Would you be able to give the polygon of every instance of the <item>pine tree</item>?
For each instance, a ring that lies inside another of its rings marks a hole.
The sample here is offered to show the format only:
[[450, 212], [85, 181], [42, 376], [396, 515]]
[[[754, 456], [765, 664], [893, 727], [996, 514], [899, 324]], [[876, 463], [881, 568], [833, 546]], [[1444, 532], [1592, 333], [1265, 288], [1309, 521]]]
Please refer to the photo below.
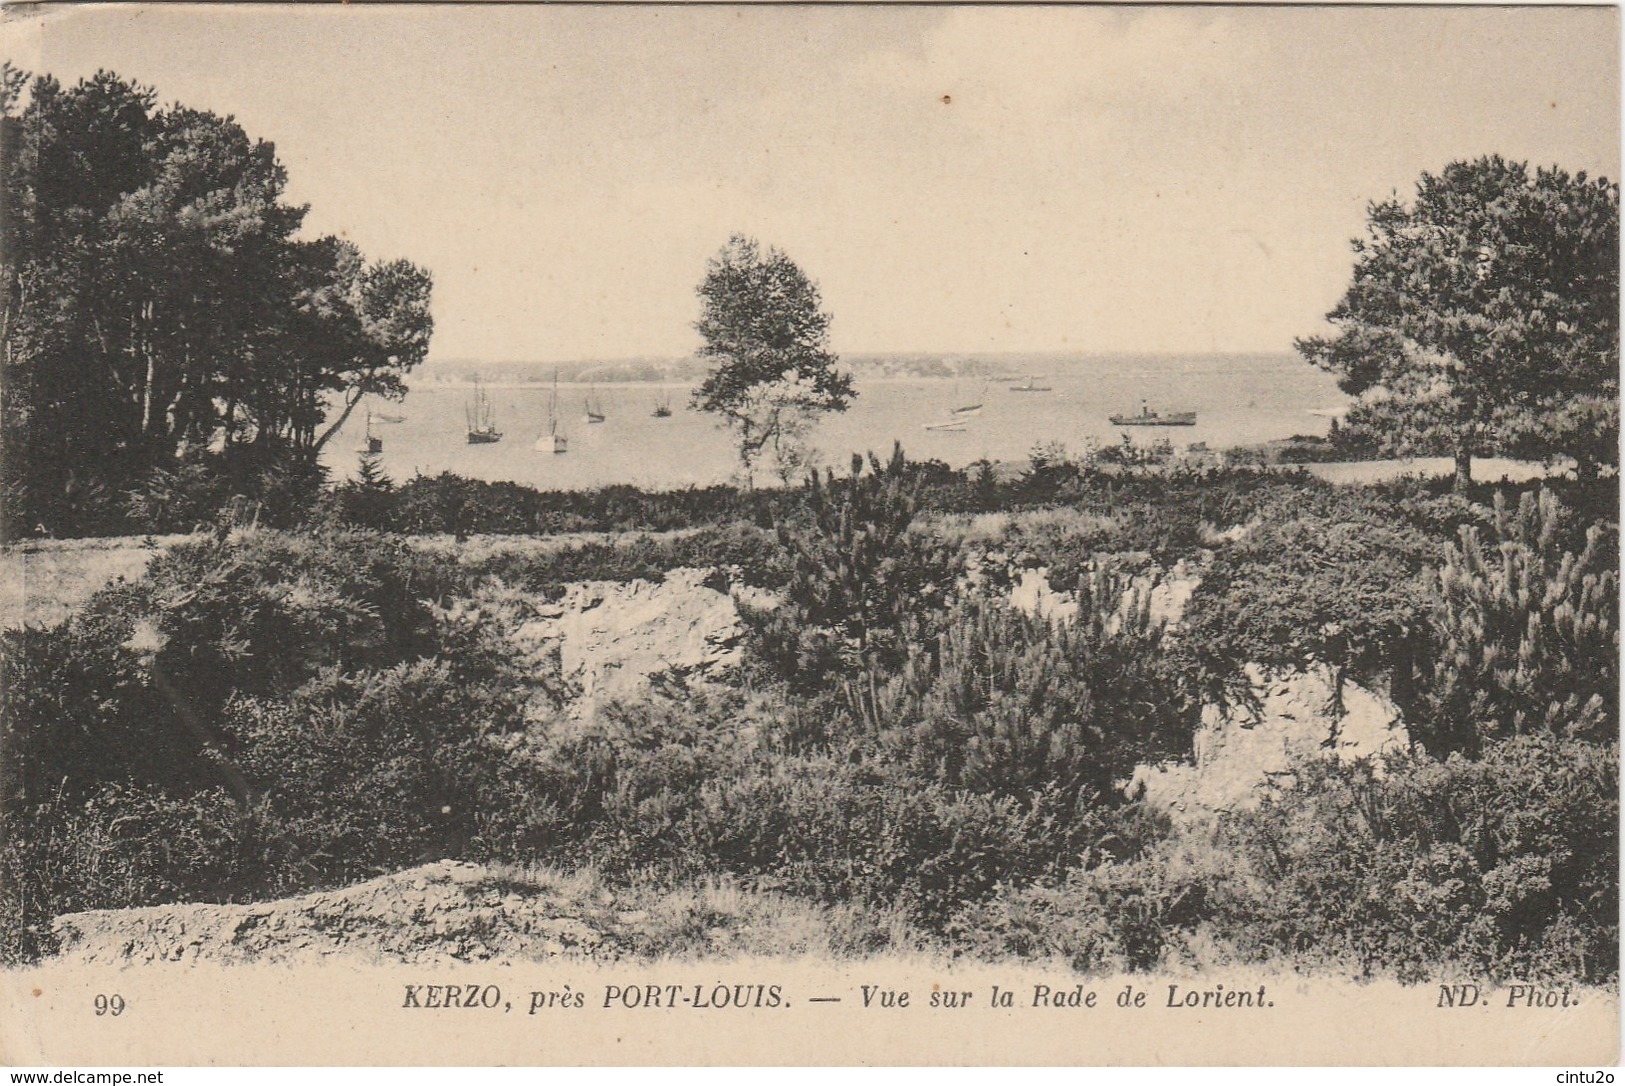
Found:
[[1475, 753], [1487, 739], [1540, 732], [1586, 735], [1618, 732], [1619, 588], [1616, 541], [1600, 524], [1587, 530], [1583, 549], [1576, 555], [1561, 543], [1566, 512], [1551, 491], [1524, 494], [1514, 514], [1498, 494], [1491, 536], [1485, 541], [1472, 526], [1462, 528], [1459, 544], [1450, 546], [1438, 575], [1432, 621], [1438, 649], [1428, 698], [1438, 734], [1445, 746]]

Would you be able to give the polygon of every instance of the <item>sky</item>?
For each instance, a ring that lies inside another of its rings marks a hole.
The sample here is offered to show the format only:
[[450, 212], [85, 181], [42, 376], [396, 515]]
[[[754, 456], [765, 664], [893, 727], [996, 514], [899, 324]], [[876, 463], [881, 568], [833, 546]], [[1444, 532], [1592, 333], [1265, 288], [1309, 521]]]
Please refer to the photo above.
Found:
[[199, 6], [91, 5], [12, 10], [0, 30], [0, 55], [69, 83], [103, 68], [156, 88], [161, 100], [234, 115], [252, 136], [273, 141], [290, 176], [289, 199], [311, 205], [306, 234], [344, 233], [373, 258], [407, 257], [434, 273], [435, 357], [551, 361], [685, 355], [698, 345], [696, 289], [708, 259], [736, 232], [784, 249], [820, 286], [837, 352], [1288, 351], [1295, 336], [1316, 333], [1346, 285], [1369, 200], [1412, 193], [1420, 173], [1487, 153], [1618, 178], [1620, 162], [1619, 14], [1612, 8], [957, 7]]

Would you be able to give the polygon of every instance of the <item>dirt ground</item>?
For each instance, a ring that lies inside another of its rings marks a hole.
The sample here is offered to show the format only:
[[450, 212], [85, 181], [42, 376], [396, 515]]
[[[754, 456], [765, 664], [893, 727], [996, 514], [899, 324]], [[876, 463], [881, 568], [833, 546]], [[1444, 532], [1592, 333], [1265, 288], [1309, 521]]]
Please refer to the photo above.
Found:
[[412, 964], [460, 961], [541, 961], [557, 959], [600, 963], [723, 954], [815, 954], [840, 956], [875, 940], [875, 918], [717, 883], [686, 890], [609, 890], [593, 876], [444, 860], [338, 889], [269, 902], [242, 904], [194, 903], [64, 914], [52, 923], [62, 949], [55, 963], [120, 967], [161, 962], [294, 963], [336, 959]]

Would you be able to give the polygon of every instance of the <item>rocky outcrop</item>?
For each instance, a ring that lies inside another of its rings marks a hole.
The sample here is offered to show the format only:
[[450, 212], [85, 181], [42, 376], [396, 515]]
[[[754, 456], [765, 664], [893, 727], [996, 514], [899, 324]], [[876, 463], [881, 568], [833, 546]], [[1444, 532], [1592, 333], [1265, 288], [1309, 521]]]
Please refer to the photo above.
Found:
[[1410, 737], [1397, 709], [1386, 697], [1345, 679], [1339, 711], [1332, 668], [1321, 666], [1308, 670], [1272, 673], [1254, 664], [1246, 669], [1253, 705], [1205, 705], [1201, 725], [1193, 740], [1193, 763], [1139, 767], [1129, 785], [1131, 793], [1142, 789], [1145, 803], [1182, 821], [1252, 806], [1273, 789], [1292, 786], [1299, 768], [1308, 760], [1329, 757], [1355, 760], [1408, 749]]
[[733, 597], [706, 584], [707, 572], [683, 569], [669, 572], [663, 582], [593, 582], [571, 585], [560, 602], [514, 632], [514, 637], [533, 642], [557, 641], [562, 678], [580, 691], [575, 708], [584, 715], [605, 701], [639, 695], [658, 672], [687, 683], [725, 682], [740, 664], [743, 631]]
[[[1131, 579], [1132, 590], [1150, 591], [1150, 616], [1153, 622], [1173, 626], [1181, 621], [1192, 595], [1201, 582], [1203, 564], [1182, 559], [1166, 572], [1156, 567]], [[1014, 579], [1009, 598], [1013, 606], [1031, 615], [1047, 617], [1053, 621], [1066, 622], [1076, 618], [1079, 606], [1075, 592], [1053, 590], [1048, 581], [1048, 570], [1027, 568], [1020, 571]]]

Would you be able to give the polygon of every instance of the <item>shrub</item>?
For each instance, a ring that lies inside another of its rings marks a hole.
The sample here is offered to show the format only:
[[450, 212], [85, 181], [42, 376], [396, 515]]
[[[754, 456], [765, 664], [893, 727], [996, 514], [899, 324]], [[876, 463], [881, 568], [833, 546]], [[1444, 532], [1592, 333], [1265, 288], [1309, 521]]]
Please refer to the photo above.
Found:
[[1125, 830], [1107, 847], [1085, 852], [1066, 875], [1012, 883], [968, 905], [946, 928], [957, 944], [981, 956], [1062, 957], [1081, 970], [1156, 970], [1177, 959], [1212, 967], [1242, 961], [1365, 978], [1384, 974], [1410, 984], [1458, 973], [1495, 982], [1618, 983], [1618, 747], [1539, 735], [1494, 744], [1480, 761], [1414, 755], [1389, 760], [1384, 768], [1330, 759], [1301, 767], [1295, 785], [1252, 810], [1228, 813], [1212, 829], [1188, 827], [1174, 834], [1130, 807], [1115, 817]]
[[157, 532], [194, 529], [198, 526], [208, 524], [230, 495], [229, 485], [209, 463], [194, 460], [180, 462], [171, 469], [153, 468], [128, 495], [128, 518], [131, 526], [142, 531]]
[[[216, 539], [182, 546], [155, 560], [144, 582], [105, 590], [62, 625], [4, 634], [6, 774], [0, 799], [8, 867], [18, 888], [7, 906], [19, 926], [4, 936], [20, 954], [43, 945], [39, 918], [69, 909], [308, 886], [312, 877], [365, 872], [443, 842], [444, 824], [411, 819], [412, 804], [442, 797], [435, 783], [494, 773], [483, 745], [458, 738], [518, 715], [469, 681], [503, 673], [474, 659], [491, 645], [451, 639], [428, 602], [457, 581], [449, 565], [374, 536], [296, 537], [261, 531], [234, 543]], [[441, 650], [444, 661], [414, 664]], [[333, 831], [363, 825], [357, 835]]]
[[459, 586], [460, 577], [447, 559], [422, 554], [398, 539], [369, 533], [291, 534], [258, 531], [235, 541], [208, 540], [183, 544], [154, 560], [147, 576], [155, 609], [143, 618], [151, 624], [153, 668], [205, 714], [222, 704], [231, 692], [266, 695], [285, 694], [327, 667], [343, 671], [381, 667], [427, 655], [435, 650], [430, 603]]
[[1312, 504], [1297, 502], [1271, 506], [1249, 536], [1219, 553], [1190, 599], [1181, 640], [1192, 674], [1212, 696], [1224, 696], [1241, 668], [1249, 663], [1275, 667], [1303, 667], [1315, 661], [1331, 664], [1338, 672], [1369, 676], [1385, 669], [1408, 670], [1427, 611], [1424, 570], [1433, 550], [1417, 531], [1393, 524], [1379, 510], [1344, 501], [1342, 509], [1316, 510]]
[[32, 807], [55, 795], [77, 803], [106, 782], [122, 780], [196, 785], [200, 778], [195, 741], [172, 723], [167, 702], [151, 685], [137, 653], [127, 645], [136, 624], [133, 616], [146, 606], [147, 594], [140, 588], [122, 587], [105, 591], [92, 606], [54, 627], [13, 629], [0, 633], [0, 697], [4, 698], [0, 721], [0, 803], [11, 810]]
[[884, 756], [923, 778], [983, 793], [1020, 797], [1051, 788], [1069, 811], [1112, 795], [1115, 781], [1128, 776], [1136, 764], [1187, 749], [1194, 704], [1162, 657], [1162, 628], [1150, 620], [1148, 591], [1126, 592], [1123, 579], [1104, 575], [1081, 583], [1080, 621], [1055, 624], [994, 601], [972, 598], [960, 604], [932, 645], [916, 647], [899, 675], [861, 703]]
[[467, 687], [444, 662], [421, 661], [352, 675], [326, 673], [283, 702], [238, 695], [225, 708], [226, 727], [237, 739], [241, 769], [253, 785], [266, 888], [276, 890], [368, 875], [417, 862], [465, 854], [487, 828], [511, 836], [524, 817], [514, 805], [519, 798], [503, 789], [504, 737], [519, 731], [518, 707], [495, 690]]
[[553, 534], [588, 531], [661, 531], [719, 525], [735, 521], [769, 526], [799, 502], [795, 491], [767, 487], [745, 491], [730, 486], [692, 487], [668, 491], [645, 491], [625, 484], [580, 491], [542, 491], [516, 483], [473, 480], [448, 472], [435, 476], [417, 476], [395, 487], [390, 501], [373, 508], [343, 508], [342, 514], [351, 526], [416, 534]]
[[1243, 869], [1230, 871], [1213, 896], [1215, 923], [1249, 954], [1321, 960], [1367, 974], [1392, 969], [1402, 980], [1419, 981], [1449, 963], [1489, 979], [1564, 979], [1606, 984], [1618, 976], [1618, 744], [1599, 745], [1540, 735], [1494, 744], [1478, 762], [1455, 755], [1443, 763], [1420, 755], [1395, 763], [1379, 778], [1369, 765], [1327, 762], [1274, 803], [1230, 819], [1217, 847], [1239, 858]]
[[611, 874], [682, 880], [728, 873], [762, 888], [791, 892], [826, 902], [849, 901], [895, 906], [928, 924], [940, 924], [965, 902], [990, 892], [1002, 882], [1060, 872], [1091, 837], [1089, 815], [1072, 815], [1073, 801], [1051, 785], [1021, 797], [981, 793], [921, 777], [853, 746], [795, 751], [778, 746], [775, 725], [784, 709], [770, 701], [747, 705], [734, 694], [719, 700], [651, 701], [611, 707], [587, 733], [561, 736], [540, 755], [539, 773], [554, 856], [582, 857]]
[[97, 908], [121, 908], [185, 900], [219, 898], [240, 880], [243, 821], [234, 800], [224, 789], [210, 788], [180, 796], [152, 786], [109, 784], [78, 800], [62, 794], [29, 806], [9, 805], [0, 811], [0, 963], [16, 966], [55, 950], [50, 931], [51, 920], [62, 913]]
[[[1514, 515], [1498, 494], [1488, 541], [1482, 540], [1476, 528], [1462, 527], [1458, 544], [1450, 547], [1433, 586], [1432, 626], [1437, 644], [1436, 659], [1425, 693], [1434, 738], [1446, 749], [1476, 750], [1486, 738], [1540, 731], [1586, 735], [1614, 734], [1618, 726], [1619, 661], [1617, 539], [1614, 531], [1592, 526], [1578, 555], [1561, 547], [1568, 515], [1552, 493], [1524, 493]], [[1469, 735], [1452, 725], [1474, 721], [1478, 727]]]
[[465, 566], [471, 579], [494, 576], [508, 584], [555, 597], [571, 582], [648, 580], [659, 584], [669, 571], [680, 568], [717, 568], [721, 581], [781, 589], [789, 577], [788, 562], [773, 532], [745, 524], [735, 524], [658, 537], [645, 534], [613, 541], [580, 543], [541, 550], [501, 551]]
[[778, 538], [790, 561], [784, 604], [765, 615], [755, 615], [755, 652], [803, 694], [816, 689], [829, 679], [866, 670], [892, 671], [905, 659], [907, 637], [921, 635], [920, 624], [935, 621], [947, 603], [962, 563], [959, 555], [938, 540], [910, 529], [918, 508], [914, 482], [899, 445], [885, 466], [871, 453], [867, 474], [862, 459], [854, 456], [850, 476], [838, 481], [832, 472], [810, 476], [805, 491], [806, 519], [781, 525]]
[[1163, 965], [1170, 954], [1183, 946], [1185, 933], [1203, 913], [1205, 886], [1186, 871], [1169, 864], [1163, 854], [1152, 852], [1073, 868], [1062, 880], [1041, 880], [1024, 886], [1005, 885], [984, 901], [975, 902], [954, 918], [949, 928], [950, 937], [976, 955], [987, 958], [1064, 959], [1078, 972], [1152, 971]]

